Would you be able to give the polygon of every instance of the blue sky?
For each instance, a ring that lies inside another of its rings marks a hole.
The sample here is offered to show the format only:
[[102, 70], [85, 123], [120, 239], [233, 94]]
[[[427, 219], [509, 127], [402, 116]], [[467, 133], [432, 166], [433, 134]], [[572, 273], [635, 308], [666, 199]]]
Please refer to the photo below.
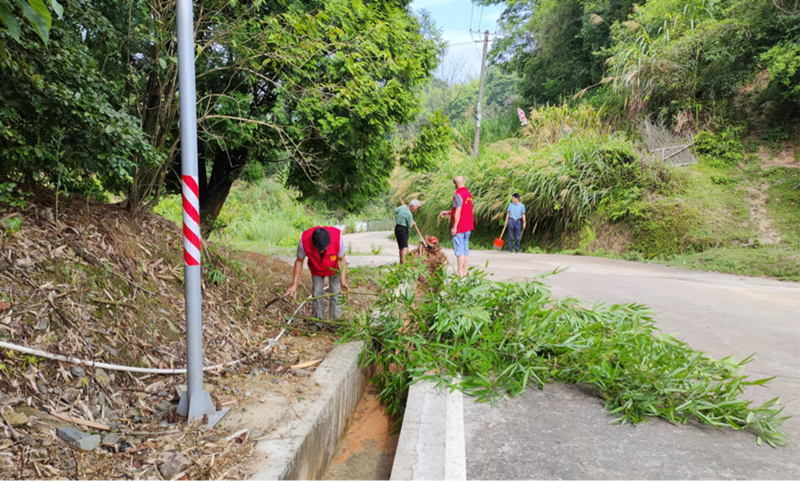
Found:
[[503, 5], [495, 5], [483, 7], [475, 5], [473, 11], [473, 5], [470, 0], [414, 0], [411, 5], [412, 10], [427, 9], [439, 28], [443, 30], [443, 37], [449, 44], [448, 50], [443, 63], [443, 69], [452, 69], [452, 65], [463, 62], [465, 71], [470, 75], [477, 77], [480, 73], [481, 53], [482, 45], [470, 43], [474, 40], [482, 40], [483, 36], [474, 33], [470, 36], [470, 21], [472, 21], [471, 27], [473, 31], [477, 30], [494, 32], [497, 28], [496, 23], [503, 9]]

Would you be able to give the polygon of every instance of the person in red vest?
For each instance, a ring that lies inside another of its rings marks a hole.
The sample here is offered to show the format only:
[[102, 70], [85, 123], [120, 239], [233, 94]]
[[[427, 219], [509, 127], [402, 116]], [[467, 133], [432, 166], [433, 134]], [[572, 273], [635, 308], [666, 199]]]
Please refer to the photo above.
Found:
[[443, 218], [450, 216], [451, 222], [451, 232], [454, 251], [457, 258], [458, 269], [457, 272], [458, 276], [463, 277], [467, 275], [467, 269], [469, 253], [469, 238], [471, 233], [474, 228], [473, 213], [473, 199], [471, 194], [465, 186], [465, 179], [461, 176], [456, 176], [453, 181], [456, 189], [453, 199], [452, 211], [442, 211], [439, 215]]
[[[346, 282], [346, 272], [345, 245], [342, 239], [342, 231], [334, 227], [324, 226], [309, 229], [302, 233], [297, 249], [297, 257], [294, 265], [293, 280], [285, 295], [294, 297], [296, 292], [303, 267], [304, 259], [308, 258], [308, 266], [312, 275], [313, 297], [315, 297], [315, 314], [318, 319], [325, 319], [325, 306], [324, 289], [325, 277], [329, 278], [329, 284], [330, 294], [339, 294], [342, 289], [348, 289]], [[330, 296], [330, 320], [338, 319], [341, 315], [340, 295]]]

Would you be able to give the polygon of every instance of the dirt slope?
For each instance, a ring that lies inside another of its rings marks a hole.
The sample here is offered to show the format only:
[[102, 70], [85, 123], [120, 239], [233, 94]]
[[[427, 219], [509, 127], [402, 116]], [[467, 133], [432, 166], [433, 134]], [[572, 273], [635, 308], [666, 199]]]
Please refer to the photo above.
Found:
[[[62, 196], [57, 207], [52, 192], [37, 190], [27, 200], [24, 210], [0, 203], [0, 262], [0, 340], [82, 359], [139, 367], [178, 368], [185, 367], [185, 335], [180, 228], [159, 216], [146, 215], [134, 218], [119, 206]], [[187, 427], [183, 421], [170, 428], [160, 426], [161, 421], [173, 418], [177, 400], [175, 385], [185, 382], [183, 376], [137, 375], [51, 361], [0, 348], [0, 409], [6, 417], [24, 415], [28, 420], [12, 429], [0, 419], [6, 439], [0, 446], [0, 478], [120, 478], [162, 477], [158, 468], [164, 460], [180, 451], [192, 461], [184, 476], [191, 478], [241, 477], [252, 442], [226, 441], [220, 432]], [[277, 348], [265, 349], [267, 339], [278, 334], [285, 315], [297, 309], [297, 302], [279, 301], [266, 310], [262, 307], [286, 288], [291, 280], [291, 267], [265, 256], [239, 253], [209, 244], [204, 249], [204, 289], [203, 306], [205, 363], [211, 365], [242, 361], [205, 375], [215, 401], [230, 406], [240, 403], [257, 374], [305, 382], [288, 368], [293, 364], [323, 357], [331, 347], [334, 338], [324, 332], [307, 336], [300, 326], [288, 331]], [[99, 422], [124, 435], [117, 443], [85, 452], [57, 438], [57, 428], [63, 425], [41, 411], [66, 413], [81, 419]], [[10, 217], [22, 220], [18, 230], [8, 230]]]

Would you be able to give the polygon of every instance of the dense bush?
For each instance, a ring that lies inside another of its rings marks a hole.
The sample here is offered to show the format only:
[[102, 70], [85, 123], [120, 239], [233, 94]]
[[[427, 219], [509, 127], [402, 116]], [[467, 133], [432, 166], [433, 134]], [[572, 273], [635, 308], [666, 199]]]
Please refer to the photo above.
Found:
[[[602, 133], [597, 113], [588, 108], [550, 107], [531, 113], [532, 128], [523, 130], [523, 139], [509, 139], [485, 148], [476, 160], [470, 155], [454, 151], [433, 173], [398, 172], [394, 180], [393, 195], [405, 197], [418, 196], [424, 203], [416, 217], [421, 227], [428, 232], [437, 232], [446, 237], [446, 222], [440, 222], [437, 213], [449, 209], [453, 193], [452, 178], [456, 175], [465, 176], [474, 200], [476, 235], [490, 237], [499, 234], [507, 205], [513, 192], [519, 192], [527, 210], [528, 233], [535, 228], [557, 233], [573, 227], [579, 228], [584, 220], [605, 200], [613, 203], [615, 199], [629, 198], [628, 204], [636, 201], [656, 184], [669, 190], [671, 174], [652, 160], [643, 161], [634, 144], [622, 134]], [[615, 216], [622, 218], [628, 213], [624, 210]], [[658, 177], [666, 178], [667, 182], [657, 182]]]
[[439, 161], [447, 154], [451, 147], [452, 128], [448, 119], [442, 112], [436, 111], [421, 127], [421, 131], [413, 145], [406, 148], [401, 152], [400, 164], [412, 171], [428, 171], [434, 168]]
[[717, 132], [703, 131], [697, 134], [694, 140], [694, 147], [696, 152], [700, 155], [701, 161], [705, 162], [714, 167], [729, 167], [734, 166], [744, 160], [745, 156], [744, 146], [740, 141], [736, 130], [728, 129]]

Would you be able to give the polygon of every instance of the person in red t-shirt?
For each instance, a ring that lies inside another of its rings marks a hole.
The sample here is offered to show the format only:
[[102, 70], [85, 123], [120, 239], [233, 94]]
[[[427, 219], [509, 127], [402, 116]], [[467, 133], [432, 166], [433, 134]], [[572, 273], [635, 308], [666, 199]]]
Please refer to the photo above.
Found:
[[465, 179], [461, 176], [456, 176], [453, 181], [456, 189], [453, 199], [452, 211], [442, 211], [439, 215], [443, 218], [450, 216], [451, 222], [451, 232], [453, 243], [454, 251], [457, 258], [458, 268], [457, 272], [458, 276], [463, 277], [467, 275], [467, 269], [469, 253], [469, 238], [471, 233], [474, 228], [473, 213], [473, 199], [471, 194], [465, 186]]
[[[325, 307], [324, 289], [325, 277], [329, 278], [329, 288], [332, 294], [339, 294], [342, 289], [348, 289], [346, 282], [345, 244], [342, 239], [342, 232], [338, 228], [325, 226], [311, 228], [302, 233], [297, 249], [297, 257], [294, 265], [293, 282], [284, 295], [295, 297], [305, 258], [308, 258], [308, 265], [312, 275], [313, 297], [315, 297], [315, 314], [318, 319], [324, 319]], [[340, 295], [330, 296], [330, 320], [338, 319], [341, 315]]]

